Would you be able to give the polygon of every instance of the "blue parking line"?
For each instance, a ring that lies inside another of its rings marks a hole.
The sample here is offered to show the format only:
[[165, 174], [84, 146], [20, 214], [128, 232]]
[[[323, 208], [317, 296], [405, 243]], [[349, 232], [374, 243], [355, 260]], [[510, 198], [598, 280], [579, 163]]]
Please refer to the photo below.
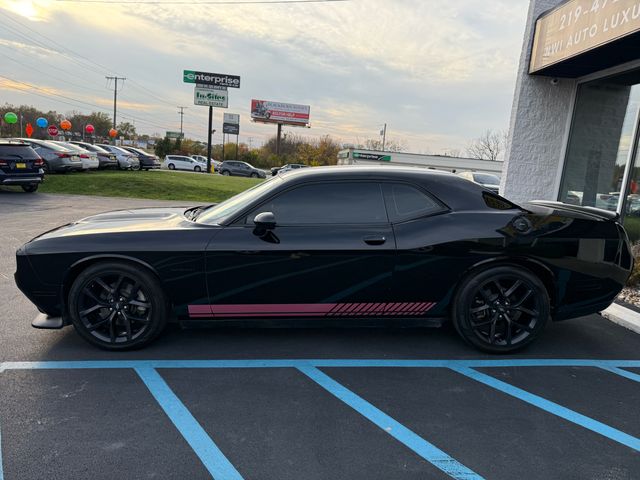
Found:
[[618, 375], [631, 380], [638, 382], [640, 382], [640, 375], [617, 367], [601, 367], [602, 369]]
[[240, 474], [216, 445], [185, 406], [175, 394], [156, 370], [152, 368], [144, 367], [135, 369], [138, 374], [163, 410], [191, 447], [215, 480], [244, 480]]
[[297, 369], [326, 390], [345, 403], [400, 442], [442, 471], [457, 480], [482, 480], [482, 477], [457, 461], [444, 452], [386, 414], [315, 367], [307, 366], [302, 366]]
[[386, 367], [401, 368], [482, 368], [535, 367], [586, 367], [605, 368], [609, 367], [628, 368], [640, 368], [640, 360], [595, 360], [573, 359], [536, 359], [482, 360], [426, 360], [352, 359], [277, 359], [271, 360], [254, 359], [250, 360], [116, 360], [70, 361], [12, 362], [0, 363], [0, 373], [4, 370], [61, 369], [107, 369], [152, 368], [166, 369], [179, 368], [294, 368], [311, 366], [321, 368], [382, 368]]
[[617, 442], [637, 451], [640, 451], [640, 439], [632, 436], [614, 428], [558, 404], [526, 391], [488, 375], [467, 367], [453, 367], [452, 370], [532, 405]]

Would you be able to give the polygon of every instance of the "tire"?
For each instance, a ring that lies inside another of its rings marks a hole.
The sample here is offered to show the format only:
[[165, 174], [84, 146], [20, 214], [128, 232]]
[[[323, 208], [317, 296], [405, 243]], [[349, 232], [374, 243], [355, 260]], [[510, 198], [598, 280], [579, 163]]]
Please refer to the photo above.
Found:
[[255, 173], [253, 173], [249, 176], [252, 178], [258, 178], [259, 175], [258, 174], [254, 172]]
[[230, 174], [230, 172], [226, 170], [222, 171], [221, 174], [225, 176], [229, 176]]
[[24, 192], [29, 193], [31, 193], [36, 192], [39, 186], [38, 184], [30, 184], [28, 185], [23, 185], [21, 186]]
[[68, 301], [70, 317], [76, 331], [85, 340], [93, 345], [107, 350], [118, 351], [141, 348], [152, 342], [163, 330], [167, 322], [168, 308], [166, 299], [159, 281], [154, 275], [137, 265], [117, 261], [94, 264], [80, 273], [74, 282], [69, 292]]
[[194, 169], [194, 171], [200, 173], [202, 170], [200, 166], [195, 166]]
[[45, 174], [47, 174], [51, 173], [51, 171], [49, 165], [47, 161], [44, 161], [44, 166], [43, 164], [42, 168]]
[[171, 163], [169, 163], [167, 167], [168, 167], [169, 170], [175, 170], [175, 165]]
[[550, 304], [548, 292], [539, 278], [527, 270], [513, 266], [496, 266], [472, 274], [461, 283], [454, 301], [452, 311], [452, 321], [457, 332], [466, 342], [483, 351], [491, 353], [509, 353], [525, 347], [537, 339], [547, 324], [550, 314]]

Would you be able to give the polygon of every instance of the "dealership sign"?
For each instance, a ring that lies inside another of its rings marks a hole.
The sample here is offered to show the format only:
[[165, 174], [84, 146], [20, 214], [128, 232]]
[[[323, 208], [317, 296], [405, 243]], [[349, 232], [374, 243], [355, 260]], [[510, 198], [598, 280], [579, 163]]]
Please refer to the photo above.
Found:
[[536, 25], [529, 72], [536, 73], [550, 66], [632, 34], [640, 30], [640, 3], [636, 0], [570, 0], [538, 18]]
[[239, 135], [240, 131], [239, 124], [227, 123], [223, 123], [223, 134]]
[[228, 93], [227, 91], [204, 88], [196, 88], [194, 90], [194, 104], [197, 105], [215, 107], [224, 108], [228, 108]]
[[310, 106], [253, 99], [251, 103], [251, 118], [255, 121], [270, 123], [277, 123], [301, 126], [308, 126], [310, 117]]
[[391, 160], [391, 155], [379, 154], [364, 153], [358, 152], [353, 152], [353, 158], [361, 160], [379, 161], [390, 162]]
[[183, 75], [183, 82], [201, 85], [224, 87], [240, 88], [240, 77], [235, 75], [222, 74], [203, 72], [184, 70]]
[[223, 121], [224, 123], [235, 124], [239, 124], [240, 122], [240, 114], [224, 113], [223, 117]]

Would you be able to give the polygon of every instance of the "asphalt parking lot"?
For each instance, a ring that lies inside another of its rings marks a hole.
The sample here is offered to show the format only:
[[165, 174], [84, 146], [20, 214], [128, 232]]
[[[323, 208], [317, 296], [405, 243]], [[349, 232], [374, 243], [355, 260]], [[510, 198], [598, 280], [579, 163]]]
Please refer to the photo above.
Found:
[[146, 350], [114, 354], [98, 350], [83, 342], [72, 330], [38, 331], [29, 326], [37, 311], [13, 285], [14, 249], [38, 233], [71, 220], [105, 210], [164, 204], [152, 201], [0, 192], [0, 452], [0, 479], [235, 479], [561, 479], [640, 479], [640, 337], [595, 315], [550, 326], [539, 342], [515, 356], [490, 357], [465, 346], [450, 329], [335, 329], [181, 328], [176, 325]]

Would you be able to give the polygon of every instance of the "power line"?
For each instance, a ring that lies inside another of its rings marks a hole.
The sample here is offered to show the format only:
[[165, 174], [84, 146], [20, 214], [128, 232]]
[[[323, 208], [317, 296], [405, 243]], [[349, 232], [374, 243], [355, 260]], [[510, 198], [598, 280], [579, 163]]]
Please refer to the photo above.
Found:
[[107, 81], [114, 80], [114, 90], [113, 123], [113, 128], [115, 131], [117, 125], [116, 121], [117, 107], [117, 100], [118, 84], [118, 80], [122, 80], [123, 82], [127, 79], [125, 77], [111, 76], [106, 76]]

